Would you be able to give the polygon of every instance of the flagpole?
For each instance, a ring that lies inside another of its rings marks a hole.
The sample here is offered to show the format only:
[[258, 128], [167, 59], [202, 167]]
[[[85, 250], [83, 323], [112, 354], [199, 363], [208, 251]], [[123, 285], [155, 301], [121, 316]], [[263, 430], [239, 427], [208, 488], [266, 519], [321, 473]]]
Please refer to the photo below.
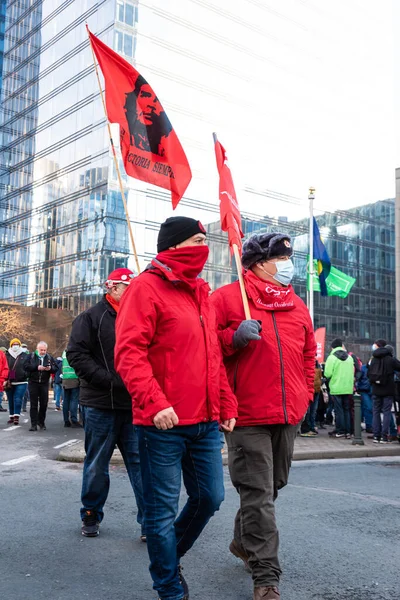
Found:
[[232, 244], [236, 263], [241, 294], [246, 319], [249, 320], [251, 319], [251, 315], [249, 306], [248, 299], [245, 288], [244, 280], [242, 270], [242, 264], [238, 246], [236, 244]]
[[139, 274], [141, 273], [137, 252], [130, 220], [128, 210], [123, 184], [118, 162], [118, 160], [114, 144], [110, 124], [108, 118], [106, 106], [103, 92], [100, 79], [95, 55], [88, 28], [87, 29], [88, 35], [97, 79], [105, 115], [107, 122], [108, 132], [118, 180], [123, 203], [127, 223], [137, 270]]
[[309, 256], [308, 275], [309, 279], [308, 304], [309, 311], [312, 323], [314, 324], [314, 262], [313, 255], [314, 233], [314, 225], [313, 220], [314, 216], [313, 211], [313, 205], [315, 197], [314, 195], [315, 189], [311, 187], [309, 189], [309, 194], [308, 198], [309, 202], [310, 217], [309, 230]]

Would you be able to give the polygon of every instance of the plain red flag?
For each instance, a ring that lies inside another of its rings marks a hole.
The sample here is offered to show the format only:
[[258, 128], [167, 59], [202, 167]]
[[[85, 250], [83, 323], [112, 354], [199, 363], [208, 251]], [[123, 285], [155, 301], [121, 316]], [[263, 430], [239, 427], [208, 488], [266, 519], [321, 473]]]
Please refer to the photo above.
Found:
[[315, 339], [317, 344], [317, 348], [316, 359], [319, 363], [324, 363], [325, 351], [326, 328], [324, 327], [317, 329], [315, 332]]
[[105, 92], [107, 113], [109, 121], [120, 125], [120, 141], [122, 156], [127, 174], [133, 177], [161, 187], [171, 191], [173, 208], [175, 208], [185, 192], [192, 176], [188, 160], [175, 132], [156, 94], [147, 82], [132, 65], [122, 58], [88, 30], [92, 46], [105, 80]]
[[217, 167], [220, 178], [219, 187], [220, 209], [221, 229], [228, 232], [228, 236], [231, 253], [233, 252], [233, 244], [237, 245], [241, 254], [242, 244], [241, 240], [244, 236], [242, 231], [241, 216], [230, 169], [228, 163], [226, 152], [224, 148], [215, 136], [215, 148]]

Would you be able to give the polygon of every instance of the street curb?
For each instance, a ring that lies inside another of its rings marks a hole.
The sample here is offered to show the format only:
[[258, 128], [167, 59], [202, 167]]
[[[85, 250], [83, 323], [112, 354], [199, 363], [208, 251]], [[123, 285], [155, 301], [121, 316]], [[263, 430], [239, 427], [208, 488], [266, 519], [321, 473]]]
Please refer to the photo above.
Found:
[[[400, 456], [400, 444], [394, 442], [392, 445], [386, 446], [375, 445], [355, 446], [351, 445], [334, 449], [321, 449], [309, 450], [303, 449], [298, 446], [295, 449], [293, 459], [295, 461], [339, 459], [375, 457]], [[63, 448], [58, 455], [57, 460], [67, 462], [82, 463], [85, 457], [84, 444], [85, 443], [81, 442], [70, 447]], [[124, 465], [122, 456], [118, 449], [116, 449], [111, 459], [111, 464], [116, 465]], [[222, 456], [225, 467], [228, 463], [228, 455], [226, 451]]]
[[373, 457], [400, 456], [400, 444], [393, 442], [391, 446], [380, 446], [374, 447], [366, 445], [364, 446], [350, 446], [344, 449], [340, 448], [336, 450], [326, 449], [328, 450], [308, 451], [301, 450], [303, 451], [294, 452], [293, 461], [306, 460], [315, 460], [338, 459], [360, 458]]

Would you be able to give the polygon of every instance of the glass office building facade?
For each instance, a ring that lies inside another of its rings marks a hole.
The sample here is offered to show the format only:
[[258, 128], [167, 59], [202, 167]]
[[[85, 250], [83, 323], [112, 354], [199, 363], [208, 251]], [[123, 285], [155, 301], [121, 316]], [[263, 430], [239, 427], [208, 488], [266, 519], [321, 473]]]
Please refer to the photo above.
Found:
[[4, 44], [5, 22], [6, 4], [6, 0], [0, 0], [0, 99], [1, 101], [2, 78], [3, 64]]
[[[345, 211], [329, 212], [316, 217], [323, 238], [333, 265], [357, 280], [347, 298], [323, 297], [318, 293], [314, 293], [315, 327], [326, 327], [328, 343], [337, 337], [342, 338], [345, 344], [365, 358], [369, 355], [372, 342], [380, 337], [395, 344], [395, 227], [394, 222], [395, 200], [389, 199]], [[246, 238], [254, 233], [263, 232], [282, 231], [292, 236], [295, 255], [295, 270], [294, 288], [306, 303], [306, 274], [309, 236], [307, 220], [290, 221], [286, 218], [266, 218], [259, 220], [243, 219], [243, 227]], [[210, 244], [210, 259], [206, 276], [214, 289], [236, 279], [236, 268], [231, 266], [227, 245], [227, 235], [221, 232], [219, 222], [208, 225]]]
[[115, 46], [128, 60], [133, 60], [136, 44], [137, 2], [131, 0], [94, 2], [90, 0], [45, 0], [33, 3], [28, 0], [7, 3], [4, 53], [3, 90], [1, 106], [0, 189], [0, 299], [52, 308], [67, 308], [76, 313], [93, 303], [100, 293], [100, 285], [112, 268], [126, 265], [129, 247], [121, 197], [112, 168], [104, 115], [85, 26], [86, 22], [109, 46]]

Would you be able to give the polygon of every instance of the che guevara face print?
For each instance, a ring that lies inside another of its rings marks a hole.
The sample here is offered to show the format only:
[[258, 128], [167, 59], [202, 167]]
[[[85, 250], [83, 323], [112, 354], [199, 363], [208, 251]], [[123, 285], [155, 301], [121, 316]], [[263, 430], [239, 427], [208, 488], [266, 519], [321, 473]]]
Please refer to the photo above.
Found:
[[126, 99], [124, 107], [129, 130], [130, 144], [140, 150], [148, 152], [158, 156], [164, 156], [165, 152], [164, 144], [172, 130], [172, 126], [157, 96], [144, 78], [140, 74], [136, 81], [134, 89], [126, 94]]

